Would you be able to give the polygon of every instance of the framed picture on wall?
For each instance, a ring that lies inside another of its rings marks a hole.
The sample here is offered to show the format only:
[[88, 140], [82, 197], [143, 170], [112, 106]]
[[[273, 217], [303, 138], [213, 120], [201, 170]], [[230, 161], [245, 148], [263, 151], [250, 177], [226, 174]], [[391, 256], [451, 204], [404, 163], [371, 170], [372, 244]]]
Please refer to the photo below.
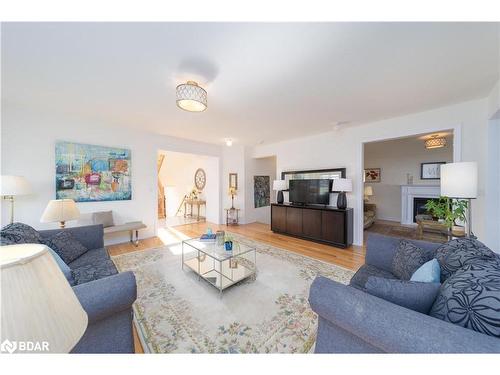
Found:
[[238, 189], [238, 178], [237, 173], [229, 173], [229, 187], [230, 189], [233, 188], [236, 190]]
[[427, 162], [425, 163], [421, 163], [421, 177], [419, 177], [423, 180], [439, 180], [440, 178], [440, 167], [442, 164], [446, 164], [446, 162]]
[[364, 170], [364, 182], [369, 183], [376, 183], [381, 182], [381, 169], [379, 168], [370, 168]]

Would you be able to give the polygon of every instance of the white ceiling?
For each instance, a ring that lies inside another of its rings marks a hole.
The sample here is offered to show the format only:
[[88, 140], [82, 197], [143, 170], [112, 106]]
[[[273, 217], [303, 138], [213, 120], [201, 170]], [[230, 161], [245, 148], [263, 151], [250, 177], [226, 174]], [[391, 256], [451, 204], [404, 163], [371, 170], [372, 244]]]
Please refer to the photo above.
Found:
[[[230, 137], [243, 144], [275, 141], [329, 131], [338, 120], [354, 124], [411, 113], [485, 96], [499, 77], [499, 24], [489, 23], [218, 23], [3, 23], [2, 28], [2, 98], [7, 103], [59, 111], [101, 120], [111, 125], [137, 128], [184, 138], [222, 144], [224, 138]], [[202, 113], [189, 113], [176, 108], [174, 86], [188, 79], [195, 79], [209, 92], [208, 110]]]

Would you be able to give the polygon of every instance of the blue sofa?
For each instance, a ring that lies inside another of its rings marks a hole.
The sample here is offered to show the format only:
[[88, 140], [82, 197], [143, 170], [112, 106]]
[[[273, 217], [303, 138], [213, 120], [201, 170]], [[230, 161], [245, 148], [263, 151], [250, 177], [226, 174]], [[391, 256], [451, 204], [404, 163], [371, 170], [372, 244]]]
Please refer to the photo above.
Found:
[[[133, 272], [118, 273], [104, 246], [103, 225], [86, 226], [62, 229], [71, 232], [71, 234], [89, 250], [67, 265], [55, 254], [56, 260], [68, 280], [81, 304], [88, 316], [88, 326], [83, 336], [73, 349], [71, 353], [134, 353], [134, 345], [132, 325], [133, 314], [132, 305], [136, 299], [136, 281]], [[17, 243], [26, 243], [33, 242], [33, 240], [23, 239], [18, 230], [14, 236], [4, 236], [4, 227], [2, 233], [2, 244], [12, 243], [14, 237]], [[38, 231], [44, 241], [62, 230], [61, 229]]]
[[[500, 353], [500, 339], [438, 319], [434, 317], [405, 308], [369, 294], [364, 289], [364, 285], [370, 275], [388, 278], [396, 278], [391, 272], [392, 260], [396, 252], [400, 239], [380, 235], [370, 234], [367, 244], [365, 265], [353, 276], [350, 285], [344, 285], [324, 277], [317, 277], [311, 286], [309, 300], [311, 307], [318, 315], [318, 327], [315, 353]], [[434, 252], [441, 245], [422, 241], [408, 241], [428, 252]]]

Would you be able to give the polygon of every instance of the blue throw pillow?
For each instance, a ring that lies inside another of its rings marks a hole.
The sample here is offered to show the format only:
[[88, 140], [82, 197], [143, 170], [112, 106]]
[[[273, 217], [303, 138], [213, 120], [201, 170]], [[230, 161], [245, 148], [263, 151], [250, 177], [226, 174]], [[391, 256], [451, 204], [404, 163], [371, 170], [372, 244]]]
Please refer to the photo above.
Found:
[[440, 268], [439, 263], [436, 259], [432, 259], [424, 264], [414, 272], [410, 280], [411, 281], [421, 282], [434, 283], [440, 283]]
[[73, 261], [88, 251], [88, 249], [79, 241], [74, 237], [70, 231], [66, 230], [62, 230], [51, 237], [44, 241], [46, 245], [57, 253], [62, 260], [67, 264], [71, 263]]
[[421, 313], [428, 314], [439, 292], [441, 284], [437, 283], [426, 283], [393, 279], [388, 279], [371, 276], [368, 280], [365, 286], [367, 293], [398, 305]]

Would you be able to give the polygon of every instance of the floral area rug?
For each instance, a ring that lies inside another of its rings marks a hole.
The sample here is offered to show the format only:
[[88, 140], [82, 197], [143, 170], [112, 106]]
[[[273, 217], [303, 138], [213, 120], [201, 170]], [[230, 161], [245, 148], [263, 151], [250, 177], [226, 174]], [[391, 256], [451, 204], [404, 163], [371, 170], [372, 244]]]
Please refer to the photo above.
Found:
[[234, 239], [257, 248], [257, 274], [255, 278], [249, 278], [224, 290], [221, 298], [217, 289], [185, 267], [181, 268], [181, 243], [150, 250], [121, 255], [112, 258], [120, 271], [132, 270], [137, 278], [138, 296], [134, 306], [136, 324], [145, 351], [153, 353], [308, 353], [314, 345], [317, 325], [317, 315], [309, 308], [308, 299], [310, 285], [317, 275], [322, 275], [347, 285], [354, 272], [343, 268], [303, 256], [231, 233]]

